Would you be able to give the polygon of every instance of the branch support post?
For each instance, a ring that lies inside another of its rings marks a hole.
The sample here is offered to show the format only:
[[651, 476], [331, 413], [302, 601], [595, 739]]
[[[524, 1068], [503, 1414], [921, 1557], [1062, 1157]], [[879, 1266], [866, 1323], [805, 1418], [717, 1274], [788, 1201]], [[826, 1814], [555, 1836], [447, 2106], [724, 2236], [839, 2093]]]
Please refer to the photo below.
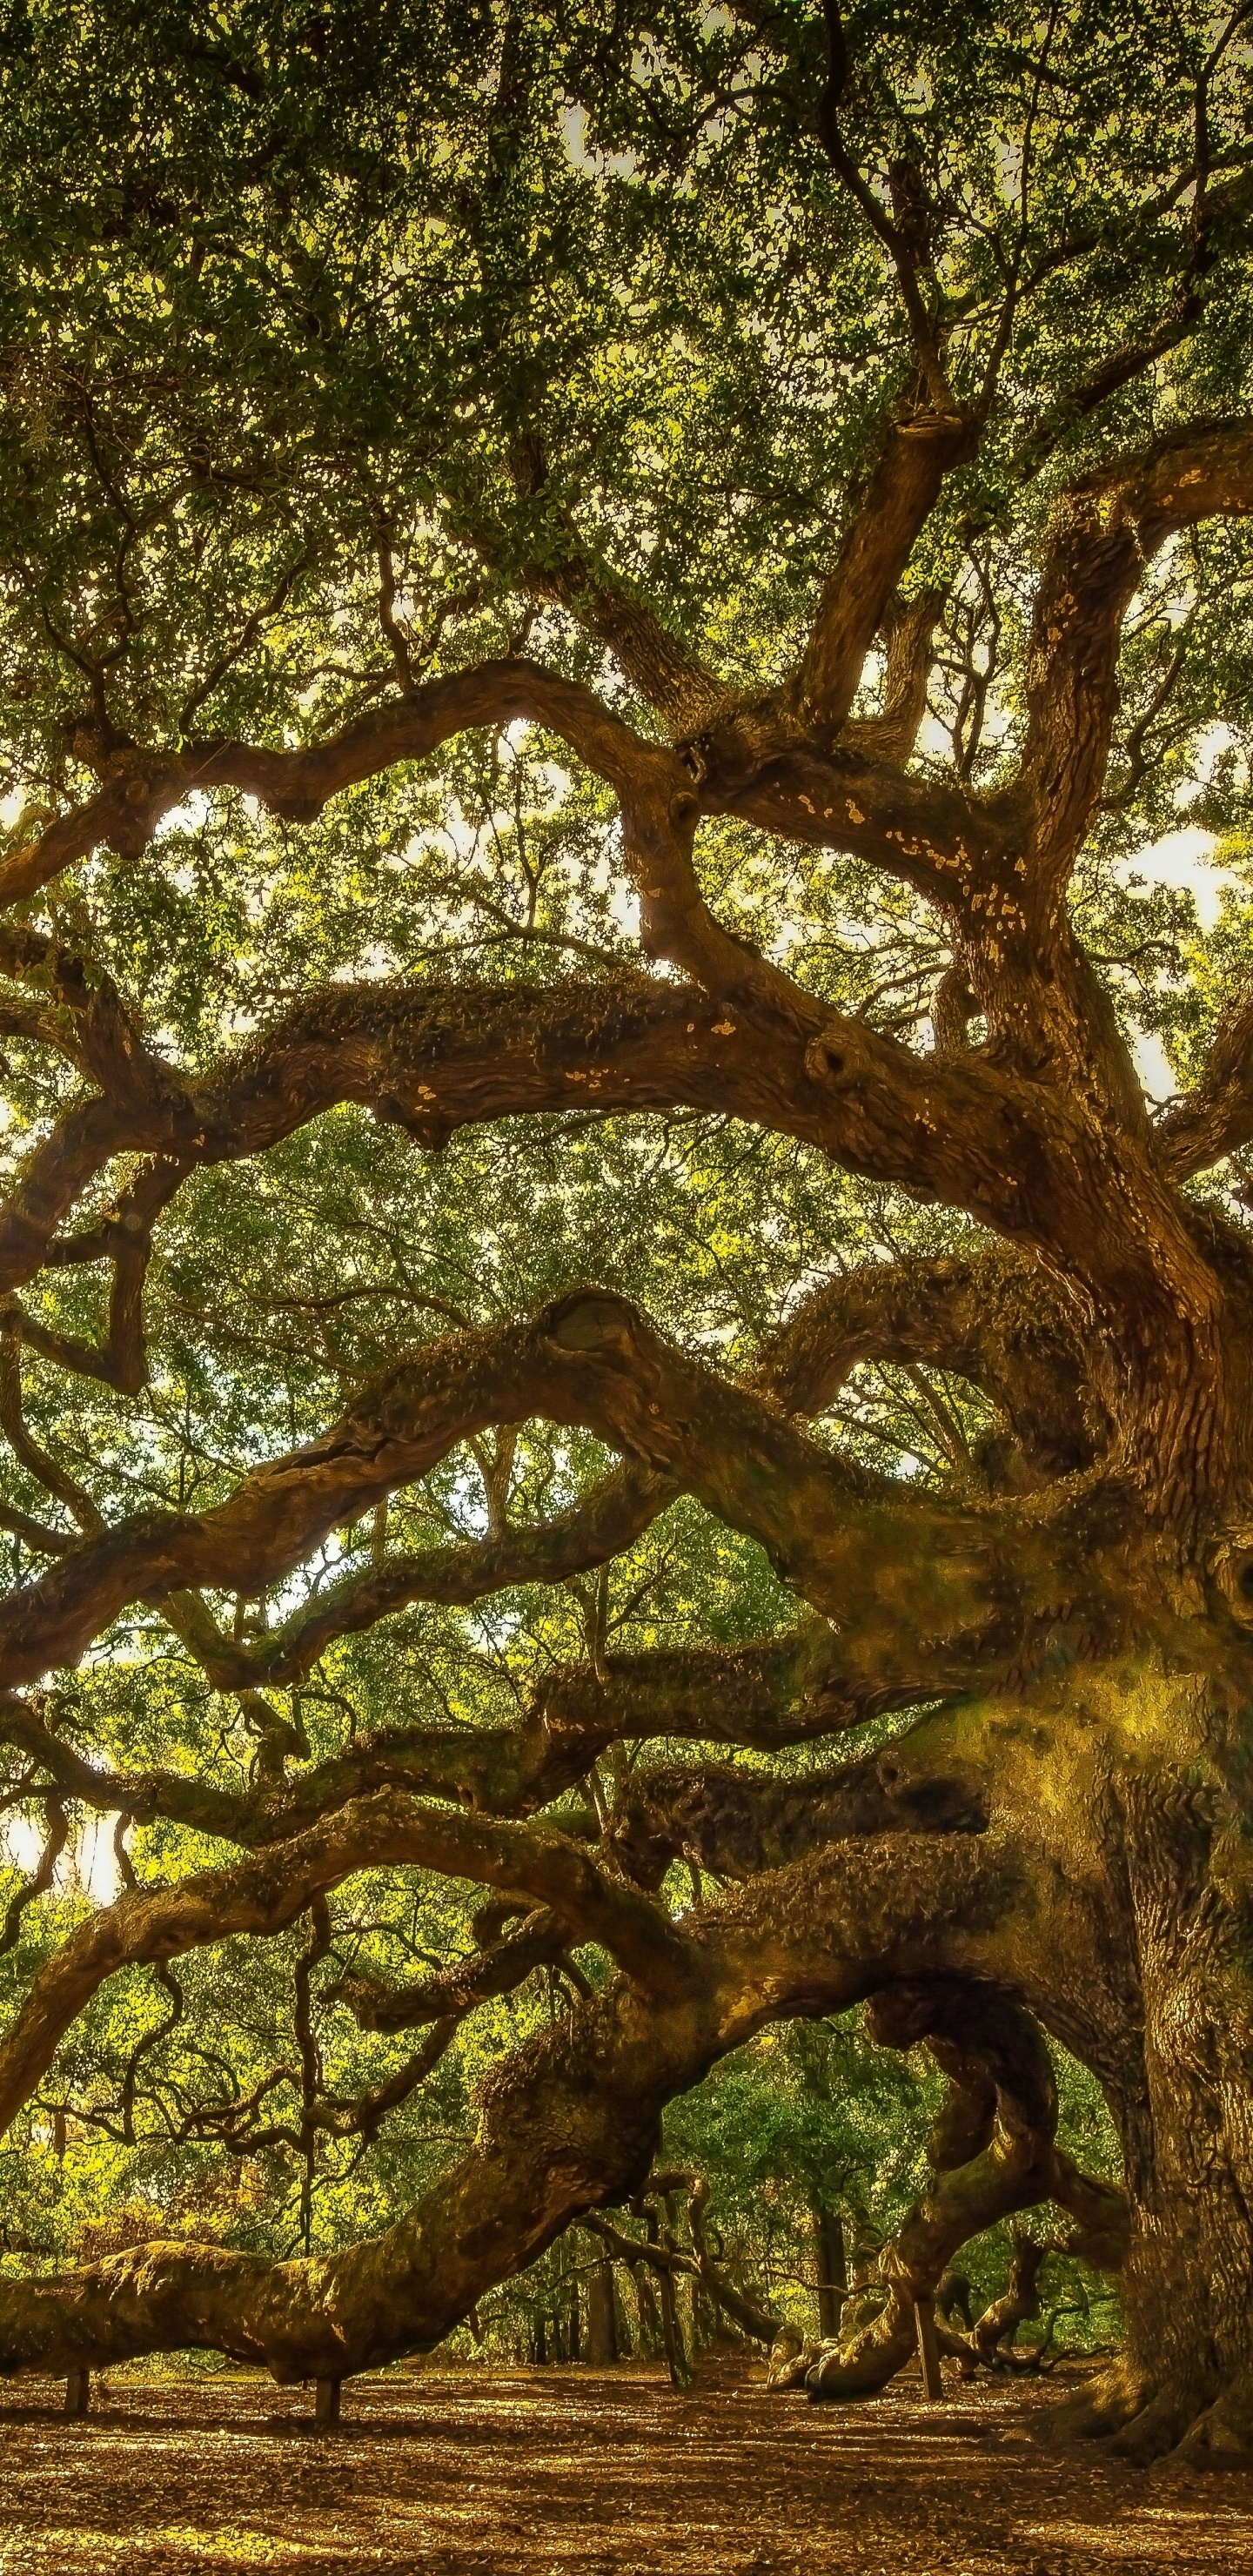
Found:
[[945, 2396], [935, 2322], [933, 2298], [927, 2297], [914, 2302], [914, 2313], [920, 2366], [925, 2397], [931, 2402], [943, 2402]]

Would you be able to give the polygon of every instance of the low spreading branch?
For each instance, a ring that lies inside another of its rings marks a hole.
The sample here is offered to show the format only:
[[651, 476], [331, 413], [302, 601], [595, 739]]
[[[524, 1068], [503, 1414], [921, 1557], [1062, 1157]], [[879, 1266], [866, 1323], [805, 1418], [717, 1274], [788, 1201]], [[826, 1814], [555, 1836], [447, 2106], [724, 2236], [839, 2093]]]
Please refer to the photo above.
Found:
[[[336, 2378], [439, 2341], [489, 2287], [532, 2262], [570, 2221], [640, 2190], [652, 2167], [662, 2103], [776, 2013], [839, 2010], [888, 1976], [988, 1973], [1014, 1880], [988, 1838], [843, 1846], [742, 1891], [683, 1935], [663, 1926], [649, 1902], [602, 1889], [591, 1909], [575, 1897], [574, 1872], [591, 1866], [564, 1844], [558, 1910], [595, 1939], [606, 1908], [645, 1907], [653, 1927], [647, 1995], [622, 1975], [497, 2070], [483, 2091], [475, 2150], [441, 2177], [418, 2208], [381, 2237], [310, 2261], [282, 2264], [215, 2246], [152, 2244], [55, 2280], [0, 2284], [0, 2368], [88, 2369], [148, 2351], [203, 2344], [267, 2367], [277, 2379]], [[419, 1848], [386, 1800], [374, 1803], [373, 1827], [338, 1845], [340, 1862], [364, 1867], [411, 1856], [457, 1875], [539, 1877], [537, 1862], [561, 1841], [517, 1828], [506, 1859], [501, 1831], [427, 1812]], [[299, 1862], [248, 1864], [234, 1915], [265, 1931], [278, 1909], [290, 1923], [330, 1879], [330, 1846], [306, 1838]], [[172, 1956], [188, 1927], [187, 1888], [123, 1899], [135, 1934]], [[222, 1881], [189, 1882], [206, 1937], [221, 1937]], [[75, 1973], [83, 1980], [94, 1936], [90, 1924], [80, 1937]], [[117, 1957], [120, 1908], [111, 1908], [109, 1931]], [[529, 1864], [511, 1860], [525, 1843]]]

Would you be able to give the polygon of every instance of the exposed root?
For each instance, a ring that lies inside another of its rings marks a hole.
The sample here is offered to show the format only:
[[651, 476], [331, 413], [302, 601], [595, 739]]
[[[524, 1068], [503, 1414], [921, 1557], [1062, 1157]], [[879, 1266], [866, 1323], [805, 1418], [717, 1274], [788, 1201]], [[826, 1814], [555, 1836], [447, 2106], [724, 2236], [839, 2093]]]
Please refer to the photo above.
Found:
[[1191, 2374], [1183, 2371], [1160, 2378], [1121, 2354], [1098, 2380], [1031, 2424], [1032, 2437], [1050, 2446], [1080, 2440], [1100, 2441], [1111, 2455], [1143, 2468], [1168, 2457], [1189, 2468], [1253, 2468], [1253, 2384], [1243, 2376], [1219, 2388], [1217, 2368]]

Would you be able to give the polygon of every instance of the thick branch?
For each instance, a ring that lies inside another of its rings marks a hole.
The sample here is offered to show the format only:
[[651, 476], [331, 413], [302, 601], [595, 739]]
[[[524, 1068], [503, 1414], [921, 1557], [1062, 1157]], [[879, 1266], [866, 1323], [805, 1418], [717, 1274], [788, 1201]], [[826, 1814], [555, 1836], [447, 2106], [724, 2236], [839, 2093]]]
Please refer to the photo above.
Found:
[[829, 1772], [782, 1780], [723, 1766], [659, 1766], [634, 1774], [613, 1820], [612, 1847], [625, 1873], [639, 1886], [659, 1888], [672, 1861], [681, 1855], [720, 1878], [749, 1879], [857, 1834], [980, 1831], [987, 1821], [981, 1807], [959, 1780], [895, 1780], [890, 1763], [886, 1778], [873, 1754]]
[[[266, 2365], [279, 2380], [340, 2376], [437, 2342], [487, 2288], [529, 2265], [570, 2221], [641, 2188], [652, 2165], [662, 2104], [774, 2015], [841, 2009], [888, 1975], [989, 1974], [998, 1924], [1015, 1888], [1005, 1857], [977, 1839], [894, 1841], [890, 1862], [874, 1844], [836, 1847], [820, 1860], [742, 1891], [678, 1943], [685, 1979], [640, 1995], [622, 1977], [494, 2074], [484, 2089], [476, 2150], [440, 2180], [418, 2209], [382, 2237], [312, 2262], [280, 2264], [214, 2247], [148, 2246], [55, 2281], [0, 2285], [0, 2367], [87, 2368], [150, 2350], [205, 2344]], [[450, 1852], [433, 1865], [459, 1868]]]
[[440, 1975], [399, 1989], [360, 1971], [345, 1974], [326, 1996], [344, 2003], [362, 2029], [391, 2033], [439, 2021], [450, 2014], [460, 2019], [481, 2002], [512, 1992], [539, 1966], [559, 1964], [571, 1943], [571, 1927], [556, 1912], [543, 1906], [530, 1912], [518, 1927], [476, 1955], [455, 1962]]
[[628, 680], [661, 716], [676, 739], [696, 730], [728, 695], [725, 684], [693, 657], [647, 605], [576, 552], [558, 566], [532, 567], [524, 577], [532, 594], [564, 608], [609, 647]]
[[0, 2126], [6, 2127], [48, 2070], [60, 2041], [102, 1983], [128, 1964], [171, 1958], [242, 1932], [266, 1938], [287, 1928], [314, 1900], [360, 1870], [409, 1864], [484, 1883], [556, 1908], [578, 1939], [600, 1942], [629, 1974], [664, 1995], [687, 1977], [683, 1942], [648, 1899], [606, 1879], [586, 1852], [551, 1827], [501, 1824], [421, 1805], [400, 1793], [384, 1791], [356, 1802], [266, 1854], [165, 1887], [137, 1887], [88, 1919], [37, 1976], [0, 2051]]
[[[935, 2179], [880, 2258], [879, 2271], [889, 2290], [882, 2312], [848, 2343], [829, 2348], [808, 2376], [812, 2395], [843, 2398], [886, 2384], [915, 2349], [915, 2303], [931, 2298], [960, 2246], [1003, 2217], [1058, 2196], [1070, 2183], [1052, 2148], [1058, 2105], [1051, 2065], [1042, 2039], [1029, 2015], [1005, 1995], [938, 1982], [887, 1989], [874, 2000], [872, 2024], [876, 2038], [905, 2049], [924, 2038], [949, 2079], [950, 2092], [928, 2149]], [[1109, 2189], [1104, 2195], [1111, 2217], [1125, 2228], [1124, 2196]]]
[[438, 679], [364, 716], [322, 744], [285, 752], [239, 742], [205, 742], [176, 755], [120, 754], [117, 772], [90, 802], [51, 826], [39, 839], [0, 867], [0, 906], [23, 901], [91, 851], [106, 844], [127, 858], [141, 854], [162, 818], [192, 793], [225, 786], [251, 796], [286, 821], [311, 822], [338, 791], [403, 762], [422, 760], [459, 730], [527, 718], [560, 734], [620, 793], [670, 766], [669, 755], [631, 731], [592, 692], [523, 660], [501, 660]]
[[386, 1372], [323, 1439], [255, 1470], [222, 1506], [198, 1516], [150, 1515], [82, 1545], [0, 1607], [0, 1681], [11, 1685], [74, 1659], [127, 1601], [203, 1586], [253, 1595], [282, 1579], [333, 1529], [424, 1473], [472, 1431], [535, 1414], [584, 1427], [696, 1494], [717, 1516], [759, 1540], [788, 1579], [816, 1606], [840, 1615], [853, 1595], [899, 1614], [900, 1570], [907, 1551], [914, 1614], [934, 1642], [980, 1637], [1013, 1602], [1015, 1623], [1057, 1586], [1058, 1533], [1010, 1531], [984, 1516], [867, 1477], [809, 1442], [764, 1401], [668, 1347], [624, 1300], [581, 1293], [547, 1308], [535, 1322], [432, 1346]]
[[1159, 1166], [1175, 1181], [1185, 1180], [1239, 1150], [1253, 1138], [1253, 998], [1242, 994], [1221, 1021], [1200, 1078], [1193, 1090], [1171, 1106], [1161, 1119], [1155, 1138]]
[[51, 1888], [57, 1863], [68, 1839], [69, 1823], [63, 1802], [55, 1796], [46, 1799], [47, 1830], [39, 1860], [31, 1877], [10, 1899], [0, 1934], [0, 1955], [14, 1948], [20, 1936], [22, 1918], [28, 1907]]
[[[998, 1231], [1036, 1242], [1065, 1268], [1088, 1262], [1094, 1288], [1113, 1264], [1112, 1306], [1123, 1314], [1135, 1301], [1124, 1275], [1133, 1242], [1109, 1175], [1109, 1149], [1065, 1095], [1005, 1076], [977, 1055], [920, 1057], [856, 1019], [836, 1016], [789, 986], [781, 1005], [746, 951], [735, 951], [750, 992], [745, 1005], [714, 1002], [695, 990], [632, 982], [595, 988], [416, 989], [369, 985], [318, 995], [249, 1046], [233, 1052], [213, 1078], [147, 1111], [96, 1101], [76, 1106], [34, 1153], [0, 1223], [0, 1285], [15, 1285], [48, 1258], [74, 1257], [74, 1238], [58, 1243], [53, 1231], [88, 1180], [113, 1154], [147, 1151], [191, 1167], [263, 1151], [338, 1100], [355, 1100], [435, 1147], [464, 1121], [550, 1109], [645, 1109], [682, 1103], [742, 1117], [812, 1142], [852, 1168], [969, 1210]], [[675, 886], [664, 866], [656, 883], [663, 910]], [[681, 924], [670, 923], [669, 945], [681, 944]]]
[[[789, 698], [803, 731], [819, 746], [833, 747], [852, 705], [867, 653], [884, 619], [916, 539], [937, 500], [946, 473], [969, 456], [977, 442], [977, 425], [950, 413], [930, 409], [905, 416], [892, 424], [863, 500], [845, 536], [822, 591], [811, 634], [789, 687]], [[911, 746], [918, 719], [903, 737], [902, 718], [914, 695], [917, 657], [912, 632], [904, 652], [898, 643], [896, 671], [889, 656], [889, 698], [895, 679], [897, 704], [884, 708], [893, 730], [877, 746], [882, 757], [897, 757]], [[927, 641], [936, 611], [932, 606]], [[925, 605], [915, 615], [926, 618]]]
[[36, 1439], [27, 1426], [23, 1407], [20, 1362], [21, 1320], [12, 1309], [0, 1310], [0, 1423], [16, 1456], [45, 1490], [69, 1509], [83, 1530], [94, 1534], [103, 1530], [104, 1522], [89, 1494]]
[[113, 1263], [107, 1339], [102, 1345], [50, 1331], [16, 1304], [11, 1310], [18, 1319], [21, 1340], [58, 1367], [104, 1382], [127, 1394], [137, 1393], [148, 1380], [144, 1325], [144, 1290], [156, 1218], [175, 1195], [186, 1169], [176, 1161], [160, 1161], [150, 1166], [124, 1195], [114, 1213], [93, 1230], [88, 1242], [49, 1248], [51, 1258], [60, 1251], [60, 1267], [72, 1259], [85, 1260], [107, 1255]]
[[626, 1552], [673, 1500], [675, 1481], [633, 1461], [606, 1478], [581, 1501], [550, 1522], [507, 1530], [483, 1541], [390, 1557], [321, 1591], [313, 1603], [251, 1646], [238, 1643], [220, 1629], [196, 1593], [180, 1593], [161, 1602], [163, 1613], [219, 1691], [288, 1685], [303, 1679], [333, 1639], [364, 1630], [418, 1600], [462, 1606], [519, 1583], [558, 1584]]
[[1093, 1392], [1085, 1386], [1086, 1362], [1061, 1293], [1053, 1293], [1039, 1265], [1002, 1246], [969, 1258], [950, 1256], [862, 1266], [816, 1289], [761, 1353], [754, 1372], [756, 1382], [776, 1393], [788, 1410], [812, 1416], [830, 1407], [854, 1365], [865, 1360], [932, 1364], [971, 1380], [997, 1402], [1032, 1474], [1049, 1479], [1087, 1465], [1109, 1432]]
[[781, 745], [767, 766], [741, 764], [738, 771], [726, 760], [719, 732], [700, 739], [709, 745], [710, 771], [701, 796], [707, 809], [732, 811], [765, 831], [819, 847], [850, 851], [949, 911], [967, 915], [974, 893], [982, 894], [990, 876], [1016, 856], [1019, 838], [1012, 806], [983, 804], [950, 778], [920, 778], [882, 755], [881, 719], [847, 724], [838, 744], [828, 754], [800, 741]]
[[910, 758], [925, 712], [935, 629], [944, 604], [944, 591], [929, 586], [911, 598], [895, 594], [880, 624], [887, 645], [881, 712], [876, 716], [845, 724], [841, 743], [872, 761], [902, 763]]
[[1105, 773], [1117, 704], [1116, 661], [1122, 619], [1149, 562], [1170, 535], [1213, 516], [1245, 515], [1253, 508], [1253, 429], [1242, 424], [1180, 432], [1139, 457], [1122, 458], [1074, 484], [1059, 506], [1034, 612], [1027, 668], [1028, 732], [1021, 775], [1035, 812], [1034, 877], [1045, 886], [1063, 881], [1093, 813]]
[[[484, 1814], [527, 1815], [582, 1780], [609, 1744], [660, 1737], [774, 1749], [823, 1738], [896, 1708], [951, 1698], [996, 1682], [1013, 1651], [994, 1615], [987, 1639], [965, 1638], [948, 1652], [930, 1639], [911, 1656], [899, 1619], [867, 1620], [853, 1611], [838, 1633], [819, 1619], [774, 1639], [734, 1648], [603, 1656], [600, 1663], [559, 1666], [543, 1677], [518, 1728], [399, 1727], [358, 1736], [348, 1749], [290, 1777], [263, 1773], [245, 1794], [184, 1772], [114, 1773], [85, 1758], [20, 1698], [0, 1699], [0, 1739], [19, 1749], [53, 1787], [91, 1809], [150, 1821], [159, 1816], [252, 1849], [279, 1842], [371, 1791], [387, 1788], [457, 1800]], [[907, 1807], [893, 1806], [890, 1822], [907, 1817]]]

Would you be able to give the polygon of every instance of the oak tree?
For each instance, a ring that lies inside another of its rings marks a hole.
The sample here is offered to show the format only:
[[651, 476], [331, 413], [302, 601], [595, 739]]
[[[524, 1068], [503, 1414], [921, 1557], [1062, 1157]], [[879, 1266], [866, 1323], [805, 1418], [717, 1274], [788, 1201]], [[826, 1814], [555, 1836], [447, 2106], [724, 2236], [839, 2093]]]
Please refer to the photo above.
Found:
[[[886, 2305], [819, 2366], [820, 2394], [880, 2385], [912, 2347], [913, 2314], [972, 2231], [1049, 2202], [1123, 2285], [1126, 2351], [1066, 2417], [1132, 2456], [1240, 2457], [1253, 2443], [1250, 1685], [1253, 1680], [1253, 1259], [1242, 1192], [1253, 1131], [1253, 1022], [1242, 853], [1252, 655], [1248, 13], [1144, 0], [987, 8], [737, 0], [725, 8], [244, 0], [125, 13], [107, 0], [10, 0], [5, 12], [0, 457], [5, 1141], [0, 1417], [9, 1447], [0, 1651], [7, 1812], [34, 1847], [3, 1928], [17, 1992], [0, 2059], [5, 2119], [67, 2101], [58, 2073], [108, 1982], [151, 1970], [154, 2048], [183, 2012], [182, 1962], [296, 1939], [296, 2075], [228, 2083], [230, 1994], [219, 1988], [182, 2130], [229, 2156], [379, 2137], [482, 2008], [544, 1970], [561, 2007], [481, 2083], [474, 2140], [383, 2233], [289, 2259], [178, 2238], [0, 2289], [0, 2365], [68, 2370], [196, 2343], [323, 2380], [429, 2345], [575, 2220], [639, 2191], [666, 2103], [769, 2020], [823, 2016], [866, 1997], [885, 2045], [927, 2044], [950, 2082], [928, 2190], [888, 2253]], [[473, 1889], [473, 1938], [398, 1980], [369, 1949], [360, 1890]], [[1126, 2190], [1089, 2178], [1058, 2144], [1048, 2033], [1098, 2075], [1120, 2131]], [[1218, 919], [1135, 864], [1181, 812], [1231, 843]], [[66, 1843], [92, 1818], [116, 1821], [120, 1892], [54, 1909]], [[326, 2081], [311, 1996], [353, 2031], [410, 2038], [346, 2093]]]

